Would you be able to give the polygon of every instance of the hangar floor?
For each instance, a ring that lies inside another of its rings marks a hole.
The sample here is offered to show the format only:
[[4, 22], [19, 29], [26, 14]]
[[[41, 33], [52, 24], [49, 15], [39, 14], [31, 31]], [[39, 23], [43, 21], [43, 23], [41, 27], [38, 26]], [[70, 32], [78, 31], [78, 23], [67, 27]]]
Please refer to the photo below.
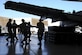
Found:
[[7, 36], [0, 36], [0, 55], [82, 55], [82, 45], [74, 44], [55, 44], [47, 41], [46, 43], [43, 39], [42, 42], [41, 48], [39, 48], [40, 46], [39, 47], [38, 42], [37, 35], [31, 35], [31, 39], [30, 44], [26, 45], [21, 45], [21, 40], [23, 36], [19, 34], [18, 36], [17, 34], [17, 36], [19, 40], [17, 42], [16, 40], [14, 44], [10, 44], [12, 43], [6, 41]]

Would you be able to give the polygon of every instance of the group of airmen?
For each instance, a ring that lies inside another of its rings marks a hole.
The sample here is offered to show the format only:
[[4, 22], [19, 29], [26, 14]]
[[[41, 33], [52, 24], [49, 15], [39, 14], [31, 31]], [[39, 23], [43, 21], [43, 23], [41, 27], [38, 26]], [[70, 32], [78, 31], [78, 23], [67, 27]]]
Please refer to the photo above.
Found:
[[[22, 39], [21, 42], [22, 43], [25, 41], [28, 45], [29, 43], [27, 43], [27, 39], [30, 43], [31, 40], [30, 38], [31, 34], [30, 28], [33, 27], [30, 23], [31, 22], [25, 22], [25, 20], [23, 19], [21, 19], [22, 23], [19, 25], [17, 25], [15, 20], [14, 19], [12, 24], [12, 19], [9, 19], [9, 20], [6, 25], [8, 32], [8, 37], [6, 39], [8, 42], [10, 38], [11, 39], [11, 43], [14, 42], [14, 39], [18, 40], [17, 36], [16, 35], [16, 30], [18, 27], [18, 32], [19, 32], [24, 35], [23, 41]], [[44, 30], [44, 22], [43, 24], [42, 20], [41, 18], [37, 24], [36, 28], [38, 28], [38, 33], [37, 31], [39, 43], [37, 44], [40, 45], [41, 45], [41, 42]]]

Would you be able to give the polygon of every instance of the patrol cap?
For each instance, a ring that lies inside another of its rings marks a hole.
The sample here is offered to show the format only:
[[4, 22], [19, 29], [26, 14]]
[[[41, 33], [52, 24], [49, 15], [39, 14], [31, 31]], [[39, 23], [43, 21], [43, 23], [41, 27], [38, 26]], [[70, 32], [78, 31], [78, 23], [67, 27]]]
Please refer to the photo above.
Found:
[[22, 21], [25, 21], [23, 18]]
[[9, 21], [12, 21], [12, 19], [9, 19]]

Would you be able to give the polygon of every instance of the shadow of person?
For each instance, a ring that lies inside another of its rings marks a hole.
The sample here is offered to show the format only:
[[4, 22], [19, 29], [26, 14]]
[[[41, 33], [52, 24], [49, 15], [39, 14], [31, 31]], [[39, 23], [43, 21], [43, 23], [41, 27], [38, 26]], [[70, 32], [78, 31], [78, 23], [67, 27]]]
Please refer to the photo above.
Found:
[[7, 55], [16, 55], [15, 52], [16, 43], [14, 44], [7, 45], [8, 49], [8, 51]]
[[37, 55], [42, 55], [42, 50], [41, 45], [40, 45], [37, 52]]
[[39, 46], [39, 49], [41, 49], [41, 43]]
[[30, 55], [30, 45], [26, 45], [28, 44], [22, 46], [23, 50], [23, 54], [21, 55]]

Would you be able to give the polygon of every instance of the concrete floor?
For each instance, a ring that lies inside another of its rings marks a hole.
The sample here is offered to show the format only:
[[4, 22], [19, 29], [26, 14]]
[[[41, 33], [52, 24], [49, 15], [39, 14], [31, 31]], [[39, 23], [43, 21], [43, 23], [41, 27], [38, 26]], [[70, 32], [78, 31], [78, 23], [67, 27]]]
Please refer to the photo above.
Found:
[[45, 42], [43, 39], [42, 42], [41, 50], [39, 47], [40, 47], [38, 44], [38, 42], [37, 35], [32, 35], [31, 37], [31, 41], [29, 45], [21, 45], [21, 43], [20, 43], [23, 36], [19, 35], [17, 35], [17, 36], [19, 40], [16, 42], [16, 40], [14, 44], [10, 44], [12, 43], [6, 41], [7, 36], [0, 36], [0, 55], [82, 55], [82, 45], [74, 44], [55, 44], [51, 42], [47, 42], [49, 41]]

